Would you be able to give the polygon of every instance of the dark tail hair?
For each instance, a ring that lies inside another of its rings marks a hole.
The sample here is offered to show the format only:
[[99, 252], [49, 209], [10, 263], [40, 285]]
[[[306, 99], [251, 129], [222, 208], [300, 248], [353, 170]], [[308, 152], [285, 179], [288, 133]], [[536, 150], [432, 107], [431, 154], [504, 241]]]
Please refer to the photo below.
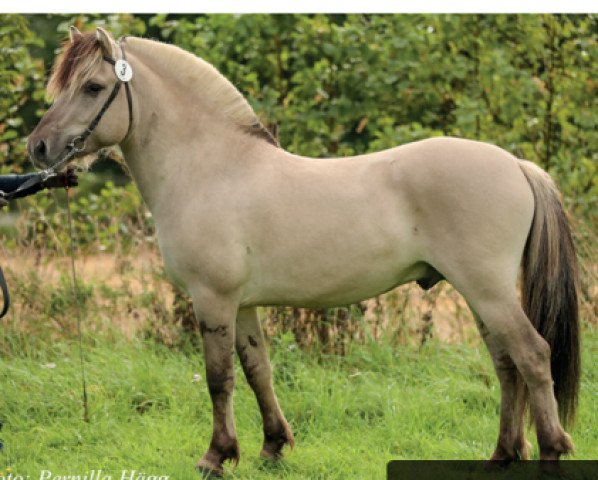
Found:
[[538, 332], [549, 343], [551, 350], [551, 370], [561, 423], [565, 426], [574, 422], [578, 400], [580, 373], [580, 349], [578, 307], [578, 293], [579, 277], [576, 253], [571, 231], [556, 185], [545, 171], [531, 162], [521, 160], [520, 166], [530, 185], [535, 199], [535, 214], [523, 256], [522, 304], [525, 312]]

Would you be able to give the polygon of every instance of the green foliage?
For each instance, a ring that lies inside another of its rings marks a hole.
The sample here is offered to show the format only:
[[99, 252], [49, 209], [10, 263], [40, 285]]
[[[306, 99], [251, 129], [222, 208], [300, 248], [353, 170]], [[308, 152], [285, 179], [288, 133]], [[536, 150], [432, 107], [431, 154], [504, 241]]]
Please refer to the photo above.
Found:
[[43, 62], [37, 59], [32, 58], [29, 51], [30, 47], [43, 45], [43, 40], [39, 38], [29, 29], [26, 19], [21, 15], [0, 14], [0, 158], [1, 171], [20, 171], [27, 158], [25, 143], [26, 127], [23, 116], [23, 108], [30, 99], [40, 104], [43, 100]]
[[[130, 183], [125, 186], [116, 186], [111, 180], [101, 187], [99, 192], [78, 195], [76, 190], [70, 190], [70, 206], [72, 218], [73, 234], [78, 245], [88, 249], [93, 248], [97, 251], [102, 251], [122, 253], [127, 251], [132, 245], [144, 242], [153, 242], [154, 225], [152, 217], [143, 205], [139, 192], [134, 184]], [[68, 216], [65, 193], [61, 191], [51, 191], [22, 200], [25, 205], [20, 220], [21, 235], [19, 235], [20, 241], [26, 244], [33, 244], [39, 250], [49, 250], [67, 253], [69, 246]]]
[[116, 38], [125, 35], [134, 35], [141, 36], [145, 34], [146, 30], [145, 22], [141, 19], [131, 14], [83, 14], [71, 16], [64, 15], [64, 20], [60, 22], [57, 28], [58, 32], [62, 33], [64, 38], [68, 38], [70, 25], [74, 25], [82, 31], [90, 30], [96, 27], [101, 27], [107, 30]]

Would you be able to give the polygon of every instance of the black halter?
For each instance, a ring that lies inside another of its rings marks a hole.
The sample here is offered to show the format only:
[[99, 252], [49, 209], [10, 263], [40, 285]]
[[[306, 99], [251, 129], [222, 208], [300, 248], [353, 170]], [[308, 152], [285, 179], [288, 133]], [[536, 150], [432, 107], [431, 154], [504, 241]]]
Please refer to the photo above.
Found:
[[[133, 112], [132, 97], [129, 82], [120, 79], [117, 74], [117, 80], [110, 94], [96, 115], [82, 134], [74, 137], [67, 146], [69, 149], [64, 157], [51, 167], [41, 172], [40, 173], [44, 180], [51, 176], [55, 175], [57, 170], [67, 163], [76, 155], [85, 150], [85, 142], [97, 126], [108, 109], [116, 97], [123, 83], [125, 84], [126, 95], [128, 107], [129, 121], [127, 132], [124, 138], [126, 139], [131, 131], [133, 119]], [[126, 61], [124, 46], [125, 37], [121, 37], [118, 43], [121, 51], [122, 59]], [[103, 56], [103, 60], [116, 67], [117, 61], [109, 56]]]
[[[89, 136], [95, 129], [110, 106], [116, 97], [123, 83], [125, 84], [128, 107], [129, 119], [129, 123], [127, 132], [124, 138], [127, 138], [132, 128], [133, 116], [133, 112], [132, 97], [129, 82], [121, 80], [117, 74], [117, 80], [109, 96], [83, 133], [74, 137], [67, 146], [68, 150], [65, 155], [60, 160], [50, 167], [33, 176], [14, 191], [6, 193], [4, 197], [9, 200], [56, 175], [58, 170], [67, 163], [75, 156], [85, 150], [85, 142]], [[126, 60], [124, 46], [125, 37], [121, 37], [118, 42], [121, 50], [122, 60]], [[103, 56], [103, 60], [115, 66], [117, 61], [108, 56]]]

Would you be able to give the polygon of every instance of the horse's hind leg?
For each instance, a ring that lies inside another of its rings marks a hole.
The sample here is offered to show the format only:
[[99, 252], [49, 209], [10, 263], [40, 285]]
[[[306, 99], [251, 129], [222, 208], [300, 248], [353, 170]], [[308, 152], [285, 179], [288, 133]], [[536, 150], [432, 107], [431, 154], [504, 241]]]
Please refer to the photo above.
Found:
[[[487, 332], [486, 342], [493, 345], [492, 349], [501, 353], [499, 358], [506, 359], [505, 354], [510, 358], [522, 376], [529, 391], [529, 399], [533, 419], [536, 425], [541, 460], [557, 460], [562, 453], [567, 453], [573, 449], [573, 444], [559, 422], [556, 402], [553, 389], [550, 361], [550, 347], [534, 328], [519, 304], [513, 288], [513, 294], [499, 297], [487, 294], [474, 298], [466, 291], [462, 292], [478, 314]], [[506, 384], [508, 393], [513, 380], [505, 374], [498, 374], [502, 384]]]
[[525, 389], [523, 380], [511, 358], [490, 334], [478, 315], [474, 311], [474, 316], [480, 332], [491, 355], [496, 373], [501, 385], [500, 428], [497, 446], [491, 458], [492, 461], [509, 462], [520, 459], [527, 460], [530, 456], [530, 444], [525, 440], [524, 425], [525, 401]]
[[287, 442], [292, 448], [294, 444], [293, 434], [281, 410], [273, 388], [271, 368], [256, 308], [248, 308], [239, 310], [236, 329], [236, 348], [247, 380], [256, 396], [263, 420], [264, 440], [261, 456], [270, 459], [279, 459], [282, 455], [282, 449]]

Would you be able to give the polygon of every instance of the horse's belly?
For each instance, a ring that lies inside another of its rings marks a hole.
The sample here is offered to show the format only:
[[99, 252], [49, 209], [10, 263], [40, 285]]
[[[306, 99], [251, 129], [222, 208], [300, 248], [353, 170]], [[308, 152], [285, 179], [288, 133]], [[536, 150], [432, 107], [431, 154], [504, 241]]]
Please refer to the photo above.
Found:
[[308, 255], [303, 258], [287, 264], [285, 269], [265, 271], [257, 278], [247, 284], [243, 301], [243, 305], [284, 305], [300, 307], [319, 308], [351, 304], [374, 296], [389, 290], [397, 285], [421, 278], [428, 267], [423, 263], [407, 258], [400, 258], [396, 255], [377, 258], [373, 257], [366, 261], [344, 261], [343, 255], [310, 259]]
[[419, 264], [396, 275], [385, 278], [378, 277], [371, 282], [365, 282], [356, 286], [354, 282], [339, 282], [327, 289], [323, 288], [316, 291], [307, 291], [303, 288], [282, 288], [274, 288], [251, 299], [250, 291], [243, 301], [242, 305], [280, 305], [309, 308], [325, 308], [353, 304], [388, 291], [398, 285], [417, 279], [426, 268], [425, 264]]

